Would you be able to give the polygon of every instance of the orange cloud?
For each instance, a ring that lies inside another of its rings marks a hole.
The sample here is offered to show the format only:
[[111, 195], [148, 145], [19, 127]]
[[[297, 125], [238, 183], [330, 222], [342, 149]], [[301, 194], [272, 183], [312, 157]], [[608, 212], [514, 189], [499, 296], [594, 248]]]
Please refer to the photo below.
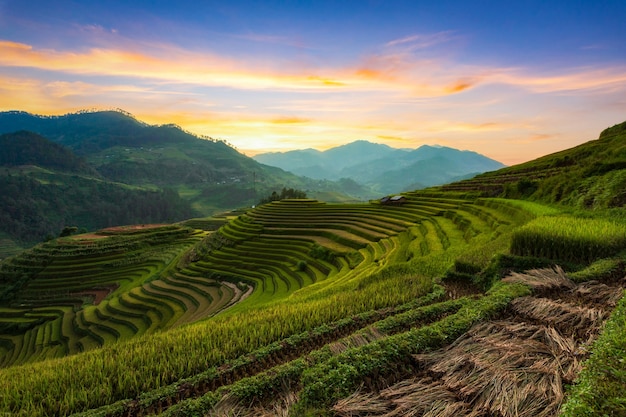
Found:
[[[224, 86], [240, 89], [257, 89], [323, 91], [338, 88], [351, 91], [394, 91], [430, 97], [460, 92], [469, 87], [456, 81], [451, 88], [447, 74], [437, 75], [432, 63], [413, 63], [402, 61], [407, 57], [399, 56], [370, 57], [366, 66], [359, 65], [354, 69], [347, 68], [307, 69], [291, 69], [287, 66], [279, 69], [268, 68], [251, 62], [228, 59], [204, 53], [197, 53], [161, 46], [159, 50], [151, 53], [122, 49], [95, 48], [80, 52], [37, 49], [25, 44], [0, 40], [0, 67], [27, 67], [73, 74], [130, 77], [146, 81], [208, 86]], [[422, 75], [416, 76], [415, 65], [420, 66]]]
[[430, 125], [424, 126], [424, 130], [436, 132], [464, 132], [468, 133], [473, 132], [487, 132], [508, 130], [516, 128], [518, 126], [508, 123], [489, 122], [477, 123], [466, 123], [446, 121], [440, 121], [442, 120], [431, 123]]
[[523, 142], [538, 142], [547, 140], [552, 139], [557, 137], [557, 135], [551, 134], [532, 134], [532, 135], [526, 138]]
[[525, 74], [520, 71], [506, 70], [502, 70], [493, 74], [486, 79], [490, 82], [517, 86], [528, 89], [537, 93], [545, 93], [601, 89], [606, 90], [614, 90], [618, 88], [623, 88], [626, 84], [626, 67], [622, 66], [602, 69], [582, 69], [568, 73], [559, 75], [549, 76]]
[[446, 88], [445, 90], [450, 93], [458, 93], [466, 90], [474, 86], [475, 84], [474, 82], [466, 81], [457, 81], [457, 82], [447, 87]]

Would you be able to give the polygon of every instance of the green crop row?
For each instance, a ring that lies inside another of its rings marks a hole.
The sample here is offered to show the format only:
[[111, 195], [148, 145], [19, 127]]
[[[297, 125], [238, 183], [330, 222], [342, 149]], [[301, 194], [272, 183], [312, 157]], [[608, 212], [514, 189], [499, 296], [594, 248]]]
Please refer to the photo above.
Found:
[[598, 259], [609, 257], [626, 248], [626, 225], [603, 219], [591, 219], [560, 216], [538, 217], [513, 233], [511, 244], [511, 253], [522, 256], [532, 256], [567, 261], [580, 264], [588, 264]]
[[[212, 367], [190, 378], [181, 379], [173, 384], [140, 395], [136, 400], [130, 399], [120, 401], [114, 404], [74, 415], [84, 417], [106, 416], [115, 417], [124, 415], [131, 410], [154, 410], [184, 395], [191, 395], [208, 387], [218, 386], [225, 381], [232, 381], [232, 375], [246, 375], [268, 363], [295, 355], [303, 355], [315, 348], [324, 345], [327, 341], [336, 339], [370, 323], [372, 327], [390, 334], [402, 327], [421, 319], [437, 318], [453, 309], [458, 310], [462, 302], [448, 302], [432, 304], [444, 296], [444, 287], [437, 286], [432, 292], [413, 301], [391, 309], [377, 310], [370, 311], [337, 321], [319, 326], [313, 329], [270, 344], [250, 353], [231, 361], [227, 361], [218, 367]], [[233, 385], [225, 384], [219, 391], [229, 390], [243, 401], [258, 399], [258, 395], [269, 395], [266, 375], [251, 378], [247, 377]], [[208, 393], [204, 399], [187, 400], [187, 404], [181, 404], [171, 409], [168, 414], [177, 414], [184, 410], [189, 411], [193, 404], [202, 404], [213, 403], [213, 393]], [[283, 369], [292, 376], [296, 375], [293, 368], [296, 361], [273, 369], [284, 382], [286, 375], [278, 369]], [[313, 357], [319, 357], [318, 353], [312, 352]]]
[[366, 378], [376, 378], [377, 376], [395, 372], [406, 365], [410, 355], [440, 347], [453, 341], [477, 322], [493, 317], [500, 313], [512, 299], [530, 293], [526, 286], [497, 285], [484, 297], [462, 307], [458, 312], [430, 325], [416, 328], [407, 332], [385, 338], [362, 347], [350, 349], [328, 360], [305, 371], [302, 378], [303, 388], [299, 405], [306, 408], [324, 408], [356, 391]]
[[622, 297], [607, 323], [602, 333], [592, 346], [592, 354], [585, 363], [583, 368], [570, 392], [567, 400], [563, 406], [561, 416], [569, 417], [622, 416], [626, 414], [626, 297]]
[[[179, 402], [161, 414], [165, 417], [178, 417], [209, 414], [218, 401], [226, 395], [232, 400], [242, 404], [251, 404], [274, 398], [286, 389], [301, 389], [300, 400], [295, 409], [296, 415], [310, 413], [316, 415], [312, 409], [325, 409], [335, 401], [352, 393], [366, 381], [394, 372], [407, 366], [411, 355], [439, 347], [449, 343], [477, 322], [490, 318], [500, 313], [513, 298], [528, 294], [528, 288], [521, 286], [502, 285], [495, 288], [483, 299], [470, 303], [461, 300], [435, 304], [410, 310], [403, 314], [387, 318], [373, 324], [373, 328], [385, 332], [387, 337], [349, 349], [339, 354], [334, 353], [330, 345], [311, 352], [297, 359], [264, 372], [210, 392], [200, 397]], [[415, 327], [411, 330], [390, 336], [395, 331], [411, 324]], [[95, 417], [101, 414], [86, 414], [81, 417]], [[426, 325], [419, 326], [422, 320], [428, 320]], [[434, 323], [428, 324], [434, 318]]]

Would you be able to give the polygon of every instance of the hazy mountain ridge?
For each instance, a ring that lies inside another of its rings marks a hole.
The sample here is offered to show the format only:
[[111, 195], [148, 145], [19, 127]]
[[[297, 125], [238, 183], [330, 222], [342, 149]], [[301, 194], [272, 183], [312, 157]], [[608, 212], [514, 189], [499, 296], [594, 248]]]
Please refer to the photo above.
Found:
[[260, 154], [254, 157], [257, 161], [282, 168], [298, 175], [308, 176], [312, 178], [335, 180], [342, 178], [349, 178], [374, 190], [383, 194], [415, 189], [415, 185], [421, 185], [418, 188], [444, 184], [467, 176], [504, 168], [504, 164], [472, 151], [463, 151], [447, 147], [424, 145], [416, 149], [395, 149], [383, 144], [377, 144], [361, 140], [327, 150], [322, 152], [311, 149], [291, 151], [282, 153], [274, 153]]

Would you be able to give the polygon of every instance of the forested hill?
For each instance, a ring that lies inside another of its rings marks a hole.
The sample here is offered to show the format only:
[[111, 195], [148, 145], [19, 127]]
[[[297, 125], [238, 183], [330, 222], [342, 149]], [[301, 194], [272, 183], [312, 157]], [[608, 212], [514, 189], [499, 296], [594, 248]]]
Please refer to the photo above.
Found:
[[222, 181], [243, 171], [256, 169], [263, 170], [260, 166], [221, 141], [199, 138], [184, 131], [175, 125], [164, 125], [152, 126], [139, 121], [126, 113], [118, 111], [104, 111], [100, 112], [84, 112], [51, 117], [40, 116], [22, 112], [8, 112], [0, 113], [0, 134], [22, 130], [35, 132], [70, 149], [76, 154], [84, 157], [100, 172], [106, 177], [118, 181], [136, 184], [147, 183], [171, 184], [213, 181]]
[[83, 158], [78, 157], [68, 149], [58, 144], [54, 143], [39, 135], [28, 131], [20, 131], [15, 133], [0, 135], [0, 166], [11, 166], [34, 165], [38, 167], [89, 175], [98, 176], [98, 173], [91, 167], [87, 163]]
[[[138, 120], [128, 113], [121, 111], [102, 111], [90, 112], [86, 111], [58, 116], [42, 116], [20, 111], [0, 112], [0, 132], [11, 132], [21, 130], [27, 130], [36, 132], [54, 141], [70, 148], [78, 154], [88, 155], [115, 146], [154, 146], [159, 144], [170, 143], [193, 142], [198, 138], [181, 130], [174, 125], [152, 126]], [[219, 149], [227, 153], [237, 153], [232, 148], [220, 142], [215, 141], [215, 150]]]

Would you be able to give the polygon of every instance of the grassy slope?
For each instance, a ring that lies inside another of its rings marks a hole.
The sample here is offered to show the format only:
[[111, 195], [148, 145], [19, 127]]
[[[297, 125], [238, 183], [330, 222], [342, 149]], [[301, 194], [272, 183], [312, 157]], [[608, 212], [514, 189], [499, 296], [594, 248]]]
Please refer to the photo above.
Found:
[[448, 190], [471, 190], [511, 198], [520, 198], [560, 204], [570, 207], [590, 209], [622, 207], [626, 202], [626, 195], [624, 191], [626, 184], [626, 122], [607, 129], [601, 133], [599, 139], [588, 142], [573, 148], [545, 156], [532, 161], [477, 176], [472, 179], [444, 186]]

